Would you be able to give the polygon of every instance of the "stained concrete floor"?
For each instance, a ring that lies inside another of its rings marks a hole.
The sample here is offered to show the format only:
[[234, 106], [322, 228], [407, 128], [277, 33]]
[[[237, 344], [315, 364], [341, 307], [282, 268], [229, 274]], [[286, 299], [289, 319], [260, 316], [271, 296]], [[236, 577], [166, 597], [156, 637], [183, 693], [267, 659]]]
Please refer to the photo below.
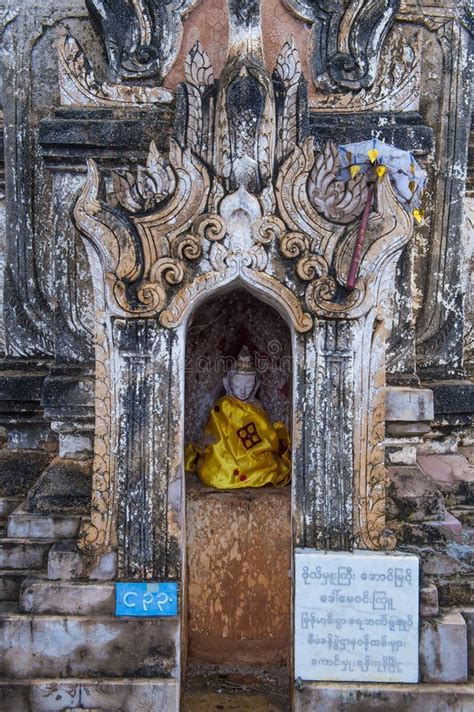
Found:
[[289, 701], [284, 699], [261, 693], [228, 691], [217, 692], [201, 691], [185, 691], [183, 696], [181, 708], [182, 712], [287, 712], [290, 710]]
[[201, 678], [188, 680], [183, 687], [183, 695], [181, 705], [181, 712], [289, 712], [290, 708], [289, 698], [283, 691], [275, 689], [272, 685], [262, 683], [242, 676], [238, 682], [226, 676], [222, 678], [206, 679]]

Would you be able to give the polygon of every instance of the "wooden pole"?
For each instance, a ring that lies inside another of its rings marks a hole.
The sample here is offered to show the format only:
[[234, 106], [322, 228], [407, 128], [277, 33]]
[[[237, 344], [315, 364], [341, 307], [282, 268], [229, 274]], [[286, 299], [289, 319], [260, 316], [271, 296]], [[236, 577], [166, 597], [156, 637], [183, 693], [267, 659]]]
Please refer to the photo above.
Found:
[[354, 289], [361, 259], [362, 251], [365, 239], [367, 225], [375, 188], [375, 183], [370, 183], [368, 190], [367, 201], [363, 213], [356, 242], [355, 244], [349, 272], [346, 283], [346, 287], [351, 290]]

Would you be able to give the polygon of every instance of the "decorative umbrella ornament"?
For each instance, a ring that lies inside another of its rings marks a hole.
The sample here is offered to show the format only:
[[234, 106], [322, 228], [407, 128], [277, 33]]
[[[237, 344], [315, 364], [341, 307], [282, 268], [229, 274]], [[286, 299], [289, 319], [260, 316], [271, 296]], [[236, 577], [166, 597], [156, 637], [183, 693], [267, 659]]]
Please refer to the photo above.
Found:
[[362, 217], [346, 284], [348, 289], [354, 289], [361, 258], [369, 215], [374, 195], [377, 180], [388, 174], [398, 199], [407, 209], [411, 209], [412, 214], [418, 223], [422, 221], [424, 213], [420, 206], [426, 179], [426, 174], [416, 161], [410, 152], [402, 150], [376, 139], [342, 145], [338, 148], [342, 169], [340, 177], [344, 181], [353, 178], [360, 172], [366, 173], [369, 184], [367, 202]]

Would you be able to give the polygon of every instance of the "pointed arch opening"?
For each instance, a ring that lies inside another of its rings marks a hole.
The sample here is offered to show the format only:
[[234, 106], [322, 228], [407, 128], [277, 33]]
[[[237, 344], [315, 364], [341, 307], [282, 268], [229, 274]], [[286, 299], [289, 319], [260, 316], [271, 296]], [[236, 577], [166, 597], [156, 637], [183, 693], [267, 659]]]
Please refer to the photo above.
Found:
[[[186, 534], [187, 584], [186, 588], [187, 658], [186, 667], [188, 685], [210, 676], [218, 681], [244, 670], [257, 684], [271, 677], [282, 695], [287, 696], [291, 667], [291, 580], [288, 575], [292, 561], [291, 486], [274, 487], [271, 483], [259, 488], [215, 489], [203, 485], [195, 472], [186, 474]], [[277, 310], [242, 287], [236, 285], [230, 289], [215, 293], [195, 310], [188, 322], [186, 340], [185, 443], [199, 441], [212, 408], [224, 391], [222, 378], [232, 369], [243, 346], [249, 349], [261, 384], [257, 396], [270, 422], [282, 421], [291, 434], [293, 391], [292, 334], [289, 326]]]

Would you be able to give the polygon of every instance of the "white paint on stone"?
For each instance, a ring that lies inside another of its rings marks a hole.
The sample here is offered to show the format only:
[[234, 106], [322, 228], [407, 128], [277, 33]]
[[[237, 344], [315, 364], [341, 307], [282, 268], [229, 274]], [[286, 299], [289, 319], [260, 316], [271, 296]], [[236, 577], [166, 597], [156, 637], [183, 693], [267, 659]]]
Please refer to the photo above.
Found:
[[425, 389], [405, 387], [386, 387], [386, 421], [406, 421], [410, 422], [427, 421], [433, 420], [434, 416], [434, 411], [433, 392], [429, 389]]
[[295, 553], [295, 677], [305, 680], [333, 681], [402, 682], [416, 683], [418, 679], [418, 596], [419, 561], [415, 556], [396, 553], [387, 554], [367, 551], [345, 552], [325, 552], [312, 549], [297, 549]]
[[447, 612], [439, 618], [432, 621], [426, 621], [422, 624], [420, 634], [420, 660], [421, 674], [423, 682], [435, 682], [458, 683], [467, 681], [468, 673], [468, 651], [466, 622], [460, 612]]
[[417, 451], [416, 446], [412, 445], [404, 445], [404, 446], [393, 451], [388, 453], [388, 458], [391, 464], [406, 465], [412, 465], [416, 464]]

